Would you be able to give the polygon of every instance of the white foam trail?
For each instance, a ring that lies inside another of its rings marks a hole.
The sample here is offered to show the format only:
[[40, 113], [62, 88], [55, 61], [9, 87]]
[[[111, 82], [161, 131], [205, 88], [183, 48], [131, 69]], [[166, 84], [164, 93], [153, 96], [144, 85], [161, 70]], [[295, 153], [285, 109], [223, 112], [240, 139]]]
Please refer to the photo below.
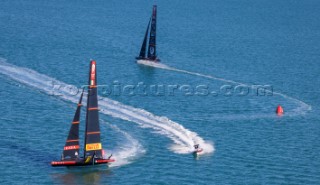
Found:
[[[222, 78], [217, 77], [189, 71], [179, 69], [167, 66], [167, 65], [160, 63], [151, 62], [146, 60], [138, 60], [137, 62], [138, 64], [142, 64], [147, 66], [154, 67], [167, 70], [183, 73], [197, 76], [220, 81], [230, 83], [237, 85], [241, 85], [249, 87], [253, 89], [257, 88], [256, 87], [256, 86], [239, 82]], [[272, 92], [268, 90], [266, 90], [266, 91], [290, 100], [294, 102], [299, 106], [293, 110], [292, 113], [293, 114], [285, 114], [288, 116], [292, 115], [291, 116], [299, 114], [304, 114], [308, 111], [312, 110], [312, 106], [300, 100], [278, 92]]]
[[[100, 112], [111, 116], [136, 123], [144, 128], [151, 128], [157, 131], [163, 135], [169, 138], [177, 145], [185, 149], [185, 153], [193, 151], [193, 144], [200, 144], [201, 147], [209, 149], [204, 151], [204, 153], [210, 153], [214, 151], [214, 148], [212, 144], [205, 141], [195, 133], [185, 128], [181, 125], [165, 117], [156, 116], [145, 110], [136, 108], [122, 104], [119, 102], [103, 97], [99, 97], [99, 102]], [[75, 91], [70, 91], [70, 89], [77, 90], [75, 86], [64, 83], [55, 79], [39, 73], [30, 69], [19, 67], [5, 62], [5, 60], [0, 60], [0, 73], [14, 80], [32, 87], [45, 93], [51, 95], [55, 95], [59, 94], [58, 98], [75, 103], [79, 102], [78, 101], [80, 94], [76, 95]], [[170, 147], [171, 150], [176, 153], [182, 153], [181, 150], [176, 151], [174, 147]]]
[[121, 143], [117, 148], [117, 149], [107, 154], [103, 157], [109, 157], [110, 153], [112, 153], [113, 157], [116, 161], [113, 163], [111, 163], [110, 167], [116, 167], [125, 165], [130, 164], [132, 161], [145, 153], [145, 151], [139, 142], [135, 139], [128, 133], [122, 130], [115, 125], [102, 120], [101, 119], [101, 123], [107, 124], [111, 128], [124, 136], [126, 141], [125, 143]]

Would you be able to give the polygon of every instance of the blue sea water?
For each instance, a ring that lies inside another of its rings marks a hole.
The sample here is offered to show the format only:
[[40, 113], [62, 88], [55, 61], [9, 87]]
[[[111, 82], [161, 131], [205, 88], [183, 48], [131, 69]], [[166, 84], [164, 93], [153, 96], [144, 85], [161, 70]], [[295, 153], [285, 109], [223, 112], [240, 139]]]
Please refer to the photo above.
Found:
[[[246, 0], [242, 1], [228, 0], [180, 1], [176, 0], [166, 1], [80, 1], [1, 0], [0, 5], [0, 101], [2, 106], [0, 121], [0, 184], [320, 184], [320, 146], [319, 142], [320, 130], [319, 102], [320, 70], [319, 64], [320, 56], [320, 2], [316, 0], [301, 1], [297, 0]], [[146, 95], [134, 94], [124, 91], [121, 96], [115, 93], [109, 95], [100, 87], [101, 126], [103, 147], [116, 158], [116, 163], [108, 168], [72, 169], [50, 167], [50, 161], [59, 159], [74, 112], [77, 99], [69, 90], [87, 83], [89, 59], [96, 59], [98, 68], [98, 83], [108, 85], [136, 85], [141, 82], [148, 87], [155, 85], [167, 87], [173, 85], [195, 87], [205, 85], [215, 92], [208, 95], [198, 95], [179, 89], [173, 94], [157, 94], [150, 92]], [[158, 4], [157, 42], [158, 56], [162, 61], [160, 65], [152, 67], [137, 65], [134, 58], [139, 52], [153, 3]], [[190, 152], [193, 143], [201, 143], [206, 153], [195, 160]], [[251, 85], [266, 85], [274, 93], [259, 94]], [[249, 89], [249, 94], [243, 96], [233, 89], [240, 84]], [[274, 112], [278, 103], [284, 107], [284, 116], [276, 116]], [[57, 90], [57, 84], [64, 87]], [[224, 91], [230, 87], [232, 91]]]

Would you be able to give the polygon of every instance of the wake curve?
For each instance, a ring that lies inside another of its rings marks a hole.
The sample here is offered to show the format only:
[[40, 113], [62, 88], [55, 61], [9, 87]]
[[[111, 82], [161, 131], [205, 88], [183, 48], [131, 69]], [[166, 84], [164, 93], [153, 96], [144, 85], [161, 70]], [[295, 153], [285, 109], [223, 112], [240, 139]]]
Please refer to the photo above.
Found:
[[[152, 67], [158, 68], [166, 70], [178, 72], [191, 75], [202, 77], [204, 78], [216, 80], [233, 84], [237, 85], [241, 85], [246, 86], [255, 90], [256, 86], [231, 80], [226, 79], [204, 74], [179, 69], [167, 66], [167, 65], [160, 63], [149, 62], [144, 60], [138, 60], [137, 63]], [[287, 116], [296, 116], [294, 115], [304, 114], [309, 111], [312, 110], [312, 106], [300, 100], [278, 92], [271, 92], [274, 94], [290, 100], [294, 102], [298, 105], [291, 113], [286, 113]], [[266, 92], [270, 92], [272, 91], [266, 90]]]
[[[117, 149], [111, 152], [113, 156], [116, 160], [114, 163], [111, 163], [110, 167], [116, 167], [125, 165], [129, 164], [135, 159], [139, 156], [144, 154], [146, 152], [145, 151], [139, 142], [135, 139], [128, 133], [122, 130], [115, 125], [102, 120], [100, 120], [101, 122], [102, 123], [107, 125], [111, 128], [125, 137], [126, 142], [121, 144]], [[105, 158], [110, 157], [108, 155], [104, 156]]]
[[[174, 143], [169, 149], [176, 153], [189, 153], [193, 151], [193, 144], [199, 144], [204, 149], [204, 153], [212, 153], [214, 149], [213, 145], [205, 141], [195, 133], [185, 128], [181, 125], [165, 117], [157, 116], [145, 110], [136, 108], [122, 104], [122, 103], [103, 97], [99, 97], [99, 102], [100, 112], [113, 117], [133, 122], [144, 128], [150, 128], [155, 130], [160, 134], [170, 138]], [[75, 93], [69, 90], [78, 90], [78, 88], [55, 79], [39, 73], [33, 70], [16, 66], [5, 62], [5, 60], [0, 60], [0, 73], [16, 81], [32, 87], [50, 95], [60, 95], [57, 97], [77, 104], [80, 94], [75, 95]]]

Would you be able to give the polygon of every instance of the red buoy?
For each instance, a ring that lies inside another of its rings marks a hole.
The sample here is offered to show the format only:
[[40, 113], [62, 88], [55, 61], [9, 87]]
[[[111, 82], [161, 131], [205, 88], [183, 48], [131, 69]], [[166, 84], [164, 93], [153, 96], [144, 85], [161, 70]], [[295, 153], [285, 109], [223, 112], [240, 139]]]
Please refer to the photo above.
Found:
[[284, 111], [281, 105], [278, 105], [277, 110], [276, 108], [276, 112], [278, 115], [282, 115], [284, 112]]

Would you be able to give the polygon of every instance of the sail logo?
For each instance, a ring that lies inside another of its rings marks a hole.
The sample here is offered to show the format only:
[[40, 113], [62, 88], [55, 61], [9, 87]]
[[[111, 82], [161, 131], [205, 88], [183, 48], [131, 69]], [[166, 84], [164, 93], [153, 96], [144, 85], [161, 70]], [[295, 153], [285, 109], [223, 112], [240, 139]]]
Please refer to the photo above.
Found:
[[90, 81], [90, 85], [93, 85], [91, 86], [95, 85], [95, 71], [96, 73], [95, 69], [96, 71], [96, 66], [95, 62], [93, 62], [91, 68]]
[[79, 149], [79, 145], [73, 145], [71, 146], [66, 146], [65, 145], [64, 150], [72, 150]]
[[97, 150], [101, 150], [102, 148], [102, 147], [101, 143], [93, 143], [89, 144], [86, 144], [86, 151]]
[[150, 47], [150, 54], [153, 55], [154, 53], [154, 48], [152, 47]]

